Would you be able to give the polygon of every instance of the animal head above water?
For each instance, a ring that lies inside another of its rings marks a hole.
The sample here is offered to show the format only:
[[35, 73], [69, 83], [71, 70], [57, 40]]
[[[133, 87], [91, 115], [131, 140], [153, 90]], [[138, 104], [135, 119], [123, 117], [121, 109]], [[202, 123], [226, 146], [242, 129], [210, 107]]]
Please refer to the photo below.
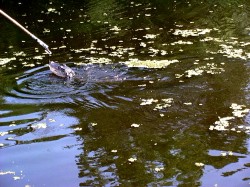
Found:
[[52, 72], [56, 75], [60, 77], [67, 78], [71, 78], [76, 75], [75, 74], [75, 73], [71, 68], [64, 64], [62, 65], [58, 63], [51, 61], [49, 63], [49, 67]]

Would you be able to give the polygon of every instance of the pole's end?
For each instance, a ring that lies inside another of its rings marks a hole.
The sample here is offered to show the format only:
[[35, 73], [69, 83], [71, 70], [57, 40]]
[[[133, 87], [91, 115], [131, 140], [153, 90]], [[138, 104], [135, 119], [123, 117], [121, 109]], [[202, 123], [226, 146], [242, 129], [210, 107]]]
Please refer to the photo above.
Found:
[[47, 44], [46, 44], [42, 41], [34, 36], [39, 44], [43, 47], [44, 47], [46, 53], [50, 55], [53, 53], [49, 50], [49, 48]]
[[45, 51], [47, 54], [51, 55], [53, 53], [48, 49], [50, 48], [46, 48]]

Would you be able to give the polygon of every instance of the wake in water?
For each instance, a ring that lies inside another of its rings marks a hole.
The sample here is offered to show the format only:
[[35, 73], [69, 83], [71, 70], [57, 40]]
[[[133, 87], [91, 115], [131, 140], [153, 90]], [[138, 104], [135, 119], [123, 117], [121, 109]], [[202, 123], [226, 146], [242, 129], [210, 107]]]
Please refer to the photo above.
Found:
[[[49, 66], [52, 73], [48, 70], [47, 65], [39, 68], [35, 68], [25, 71], [21, 76], [13, 77], [12, 81], [6, 87], [2, 86], [3, 90], [2, 90], [6, 104], [14, 102], [19, 103], [38, 103], [36, 102], [45, 103], [73, 103], [81, 101], [85, 103], [90, 103], [94, 100], [95, 103], [99, 103], [99, 99], [95, 100], [93, 95], [103, 94], [104, 95], [118, 87], [122, 84], [128, 84], [132, 81], [136, 86], [143, 84], [147, 81], [153, 79], [149, 71], [142, 72], [135, 68], [130, 68], [125, 65], [119, 64], [89, 64], [73, 67], [66, 65], [61, 65], [51, 61]], [[4, 85], [4, 79], [2, 83]]]

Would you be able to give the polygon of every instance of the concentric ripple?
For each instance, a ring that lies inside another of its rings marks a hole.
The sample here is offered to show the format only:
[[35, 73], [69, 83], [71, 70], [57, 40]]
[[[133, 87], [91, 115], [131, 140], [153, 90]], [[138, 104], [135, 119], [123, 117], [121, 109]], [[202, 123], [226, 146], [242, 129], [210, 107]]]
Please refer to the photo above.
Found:
[[19, 100], [16, 102], [22, 102], [22, 100], [25, 100], [25, 102], [35, 100], [40, 100], [44, 102], [47, 100], [62, 98], [69, 95], [75, 94], [77, 91], [75, 87], [71, 85], [71, 83], [66, 80], [57, 77], [51, 74], [47, 67], [42, 67], [38, 68], [35, 68], [31, 70], [24, 72], [22, 76], [14, 78], [16, 79], [11, 81], [14, 83], [4, 88], [5, 95], [7, 95], [6, 100], [8, 101], [7, 102], [11, 99], [12, 102], [16, 100]]
[[4, 96], [5, 103], [57, 103], [82, 104], [98, 106], [108, 106], [106, 102], [109, 97], [107, 93], [117, 86], [117, 82], [125, 81], [126, 71], [128, 69], [123, 69], [111, 67], [109, 65], [105, 66], [101, 65], [86, 65], [78, 68], [72, 67], [74, 71], [76, 71], [77, 75], [73, 80], [69, 80], [62, 78], [56, 76], [50, 72], [47, 66], [36, 68], [26, 71], [20, 76], [13, 77], [10, 84], [8, 79], [8, 83], [2, 83], [7, 86], [3, 87]]

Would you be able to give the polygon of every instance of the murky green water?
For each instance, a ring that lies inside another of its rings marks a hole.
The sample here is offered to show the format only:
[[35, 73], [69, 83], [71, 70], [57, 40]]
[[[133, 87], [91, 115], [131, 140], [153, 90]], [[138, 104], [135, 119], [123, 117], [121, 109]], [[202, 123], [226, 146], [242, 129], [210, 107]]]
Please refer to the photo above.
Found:
[[[42, 48], [32, 39], [2, 17], [0, 19], [0, 140], [0, 186], [115, 186], [248, 186], [250, 182], [250, 152], [249, 135], [250, 130], [249, 67], [250, 47], [250, 2], [245, 0], [203, 1], [164, 1], [160, 0], [152, 1], [143, 0], [133, 1], [95, 0], [70, 2], [66, 1], [1, 1], [2, 8], [50, 46], [53, 55], [49, 58]], [[54, 76], [49, 70], [48, 65], [49, 60], [66, 63], [80, 75], [81, 79], [70, 81]]]

